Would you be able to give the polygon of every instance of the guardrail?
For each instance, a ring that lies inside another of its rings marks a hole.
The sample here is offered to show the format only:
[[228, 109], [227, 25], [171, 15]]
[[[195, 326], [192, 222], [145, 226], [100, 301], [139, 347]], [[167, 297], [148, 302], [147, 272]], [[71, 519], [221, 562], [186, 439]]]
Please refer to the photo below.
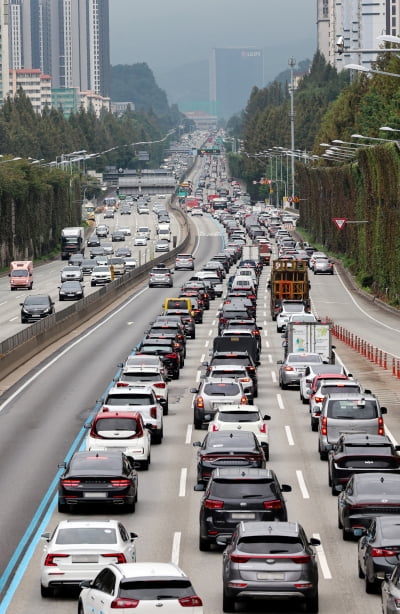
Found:
[[176, 203], [171, 202], [171, 208], [181, 220], [182, 234], [184, 238], [180, 244], [169, 252], [155, 258], [116, 279], [100, 289], [60, 311], [48, 316], [0, 342], [0, 376], [4, 377], [30, 359], [50, 344], [58, 340], [95, 315], [113, 302], [124, 292], [146, 277], [151, 268], [161, 262], [169, 263], [174, 261], [177, 254], [185, 250], [192, 240], [193, 236], [193, 225], [186, 215]]

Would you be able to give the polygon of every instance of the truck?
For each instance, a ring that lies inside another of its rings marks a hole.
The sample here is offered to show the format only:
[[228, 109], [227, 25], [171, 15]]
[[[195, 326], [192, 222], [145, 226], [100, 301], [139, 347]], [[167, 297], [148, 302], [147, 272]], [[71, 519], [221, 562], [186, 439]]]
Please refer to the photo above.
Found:
[[198, 208], [200, 205], [200, 201], [196, 198], [190, 197], [186, 197], [185, 202], [186, 210], [189, 214], [193, 208]]
[[259, 261], [259, 246], [257, 245], [243, 245], [242, 248], [242, 255], [241, 260], [254, 260], [257, 264]]
[[267, 286], [270, 290], [270, 311], [273, 322], [275, 321], [278, 313], [280, 312], [282, 300], [286, 299], [291, 300], [303, 300], [306, 312], [310, 310], [310, 297], [309, 295], [310, 285], [308, 277], [308, 271], [307, 262], [303, 260], [281, 259], [273, 260], [270, 279]]
[[84, 256], [84, 231], [82, 227], [68, 227], [61, 230], [61, 256], [62, 260], [68, 260], [71, 254], [80, 253]]
[[321, 357], [324, 363], [332, 364], [336, 361], [333, 350], [335, 346], [332, 345], [332, 322], [313, 322], [291, 321], [287, 323], [287, 329], [285, 335], [286, 339], [284, 343], [286, 354], [291, 353], [318, 353]]
[[261, 261], [263, 265], [270, 265], [271, 255], [271, 247], [269, 243], [270, 242], [260, 240], [258, 244], [260, 261]]
[[10, 282], [10, 291], [16, 290], [22, 288], [31, 290], [33, 286], [33, 261], [12, 261], [10, 264], [10, 270], [9, 274]]

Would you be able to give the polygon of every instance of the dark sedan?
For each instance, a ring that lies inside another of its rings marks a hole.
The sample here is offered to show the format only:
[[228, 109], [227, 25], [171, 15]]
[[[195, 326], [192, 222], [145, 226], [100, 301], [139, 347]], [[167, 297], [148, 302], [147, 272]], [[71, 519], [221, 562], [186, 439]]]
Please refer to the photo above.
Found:
[[79, 300], [83, 298], [84, 294], [84, 286], [78, 281], [64, 281], [59, 288], [59, 301], [70, 300]]
[[372, 520], [366, 532], [360, 539], [358, 543], [358, 574], [360, 578], [365, 580], [365, 589], [367, 593], [379, 592], [381, 582], [387, 575], [391, 574], [394, 568], [400, 561], [400, 515], [389, 515], [387, 516], [378, 516]]
[[124, 506], [127, 511], [134, 512], [137, 499], [138, 485], [137, 473], [134, 465], [122, 451], [103, 450], [95, 452], [76, 452], [68, 463], [60, 464], [64, 469], [59, 481], [58, 496], [58, 512], [66, 512], [80, 505], [106, 504], [116, 506]]

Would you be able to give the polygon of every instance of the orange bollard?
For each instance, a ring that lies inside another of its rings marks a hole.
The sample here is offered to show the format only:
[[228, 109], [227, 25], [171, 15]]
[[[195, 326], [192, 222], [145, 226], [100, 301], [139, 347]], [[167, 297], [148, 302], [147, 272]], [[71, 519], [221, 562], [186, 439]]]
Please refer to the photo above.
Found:
[[395, 364], [395, 360], [396, 359], [392, 358], [392, 376], [395, 376], [396, 375]]
[[383, 367], [386, 371], [388, 369], [387, 358], [387, 354], [385, 351], [383, 358]]
[[398, 359], [396, 362], [396, 376], [399, 380], [400, 378], [400, 362]]

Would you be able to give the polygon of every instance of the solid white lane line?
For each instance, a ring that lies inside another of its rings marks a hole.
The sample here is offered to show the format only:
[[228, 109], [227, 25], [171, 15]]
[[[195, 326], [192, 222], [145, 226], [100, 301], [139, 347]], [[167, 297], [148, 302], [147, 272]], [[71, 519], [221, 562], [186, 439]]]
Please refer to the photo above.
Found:
[[201, 374], [201, 370], [198, 370], [196, 373], [196, 382], [199, 382], [200, 380]]
[[280, 393], [277, 394], [277, 399], [278, 405], [280, 409], [285, 409], [284, 403], [283, 402], [282, 397]]
[[284, 428], [285, 428], [285, 430], [289, 446], [295, 446], [290, 426], [286, 425]]
[[[318, 545], [320, 546], [315, 546], [316, 554], [317, 552], [318, 559], [324, 579], [332, 579], [332, 575], [329, 568], [324, 550], [322, 545]], [[316, 533], [315, 533], [311, 536], [317, 539], [320, 539], [320, 534]]]
[[205, 355], [204, 352], [201, 356], [200, 361], [200, 363], [203, 363], [205, 359]]
[[191, 442], [192, 437], [193, 425], [191, 424], [190, 423], [187, 427], [186, 435], [185, 444], [190, 444]]
[[187, 468], [183, 468], [182, 467], [180, 476], [179, 493], [179, 497], [184, 497], [186, 494], [186, 488], [187, 472]]
[[277, 379], [276, 380], [276, 375], [275, 371], [271, 371], [271, 376], [273, 383], [276, 383]]
[[174, 534], [172, 547], [171, 562], [175, 564], [175, 565], [179, 565], [180, 544], [181, 536], [181, 532], [175, 532]]
[[309, 495], [305, 482], [303, 474], [301, 470], [296, 470], [296, 474], [301, 492], [304, 499], [310, 499]]

